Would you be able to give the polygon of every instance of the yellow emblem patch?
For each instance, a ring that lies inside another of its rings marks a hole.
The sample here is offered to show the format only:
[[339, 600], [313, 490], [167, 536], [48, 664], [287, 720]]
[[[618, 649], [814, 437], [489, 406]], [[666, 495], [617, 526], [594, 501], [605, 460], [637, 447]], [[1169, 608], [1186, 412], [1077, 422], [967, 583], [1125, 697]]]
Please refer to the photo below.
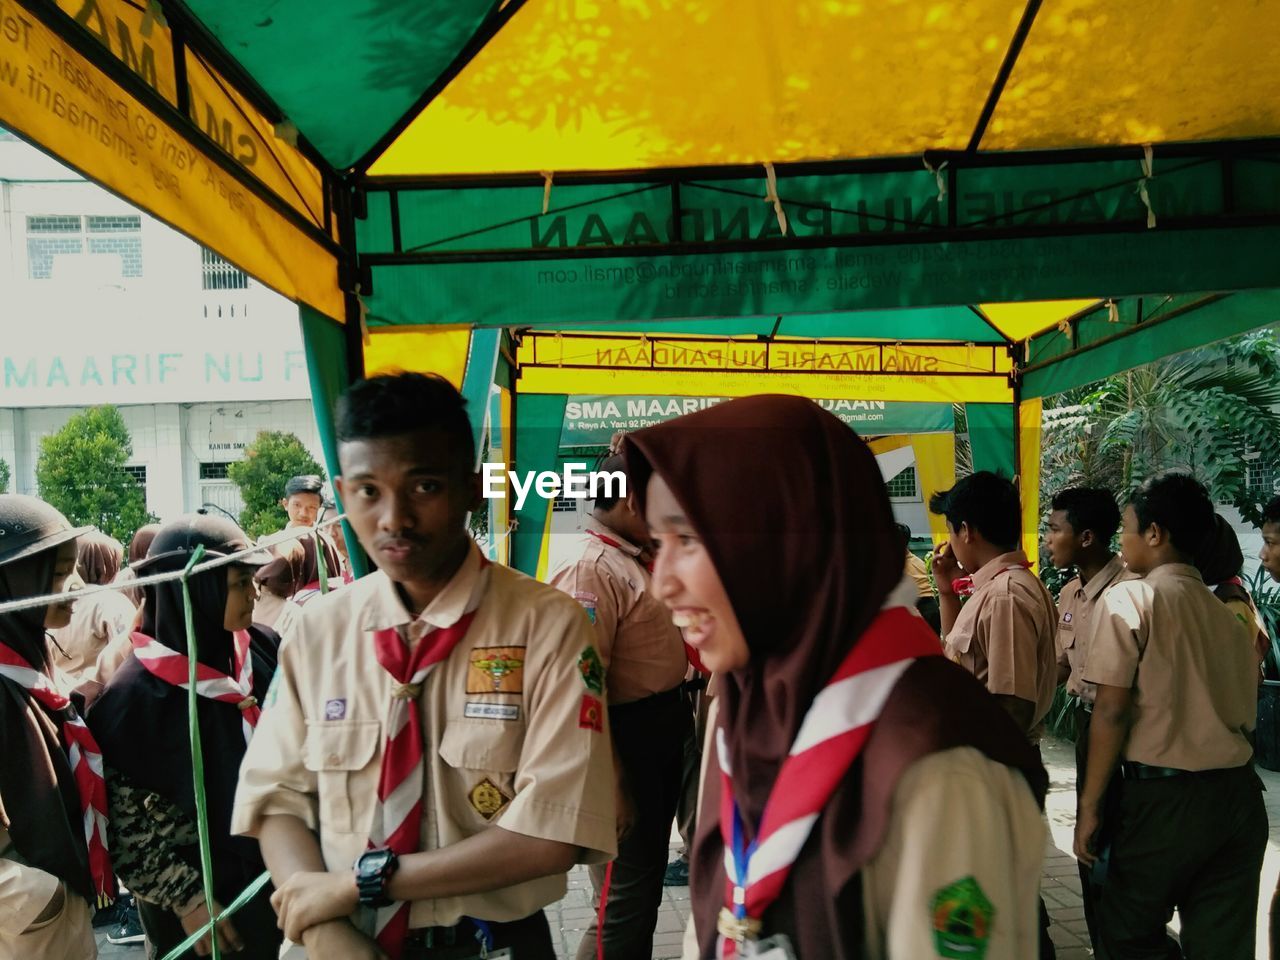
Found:
[[467, 694], [503, 693], [508, 694], [520, 694], [523, 689], [523, 671], [525, 648], [517, 646], [505, 647], [482, 647], [471, 650], [466, 689]]
[[485, 778], [472, 789], [469, 794], [469, 800], [474, 809], [486, 820], [490, 820], [509, 802], [509, 798], [489, 779]]

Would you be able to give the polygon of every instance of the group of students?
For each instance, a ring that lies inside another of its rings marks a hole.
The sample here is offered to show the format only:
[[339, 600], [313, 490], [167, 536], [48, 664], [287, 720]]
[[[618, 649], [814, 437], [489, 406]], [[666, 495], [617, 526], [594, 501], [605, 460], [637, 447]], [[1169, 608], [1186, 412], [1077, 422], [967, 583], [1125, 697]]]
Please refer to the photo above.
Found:
[[[1095, 956], [1117, 960], [1148, 958], [1253, 958], [1260, 874], [1268, 829], [1261, 784], [1252, 763], [1260, 668], [1270, 641], [1239, 575], [1244, 560], [1233, 529], [1215, 511], [1206, 489], [1190, 476], [1174, 473], [1149, 478], [1130, 494], [1122, 515], [1113, 492], [1092, 488], [1069, 488], [1054, 496], [1044, 541], [1052, 565], [1077, 572], [1062, 588], [1056, 606], [1020, 549], [1019, 501], [1009, 480], [978, 472], [932, 500], [931, 509], [946, 517], [949, 539], [933, 552], [946, 654], [981, 680], [1031, 742], [1036, 744], [1059, 683], [1074, 697], [1078, 797], [1074, 849], [1079, 865], [1086, 923]], [[1055, 955], [1043, 907], [1040, 957]], [[1179, 941], [1166, 933], [1175, 909], [1180, 919]], [[1267, 516], [1280, 520], [1280, 498], [1267, 508]]]
[[[598, 500], [579, 552], [544, 584], [488, 561], [468, 534], [467, 515], [482, 504], [472, 428], [458, 391], [438, 377], [396, 373], [356, 382], [341, 399], [335, 418], [345, 515], [376, 571], [291, 610], [280, 639], [253, 614], [254, 575], [279, 558], [256, 553], [234, 524], [199, 515], [165, 527], [154, 538], [138, 573], [183, 570], [195, 549], [235, 561], [191, 577], [192, 647], [176, 581], [147, 585], [130, 652], [101, 691], [65, 690], [45, 630], [68, 622], [66, 602], [0, 614], [0, 959], [93, 957], [90, 906], [113, 890], [112, 864], [145, 904], [156, 955], [210, 923], [194, 829], [197, 799], [207, 809], [215, 914], [266, 868], [272, 883], [207, 935], [240, 956], [341, 960], [554, 959], [545, 908], [563, 897], [572, 865], [591, 864], [600, 917], [579, 956], [647, 957], [690, 732], [689, 677], [714, 676], [689, 854], [692, 910], [684, 956], [875, 960], [959, 957], [1030, 960], [1045, 943], [1038, 888], [1046, 834], [1042, 812], [1048, 781], [1035, 744], [1059, 671], [1058, 638], [1076, 631], [1063, 660], [1096, 686], [1076, 852], [1110, 860], [1098, 927], [1115, 960], [1152, 956], [1148, 920], [1179, 906], [1188, 957], [1251, 957], [1196, 881], [1254, 870], [1267, 829], [1247, 746], [1258, 673], [1252, 636], [1188, 565], [1213, 517], [1207, 496], [1190, 478], [1158, 478], [1138, 489], [1125, 512], [1124, 554], [1134, 578], [1094, 591], [1106, 524], [1055, 506], [1055, 524], [1070, 523], [1081, 581], [1060, 615], [1019, 552], [1017, 495], [1005, 480], [977, 473], [933, 501], [951, 533], [932, 560], [944, 643], [918, 612], [919, 587], [903, 575], [902, 542], [874, 456], [852, 430], [809, 400], [771, 395], [733, 400], [621, 438], [616, 463], [629, 480], [630, 499]], [[64, 592], [75, 578], [75, 541], [86, 534], [31, 497], [0, 496], [0, 602]], [[186, 688], [190, 656], [196, 656], [205, 780], [192, 783]], [[1189, 839], [1152, 888], [1153, 814]], [[1253, 691], [1233, 672], [1247, 659]], [[1236, 883], [1236, 908], [1252, 903]]]

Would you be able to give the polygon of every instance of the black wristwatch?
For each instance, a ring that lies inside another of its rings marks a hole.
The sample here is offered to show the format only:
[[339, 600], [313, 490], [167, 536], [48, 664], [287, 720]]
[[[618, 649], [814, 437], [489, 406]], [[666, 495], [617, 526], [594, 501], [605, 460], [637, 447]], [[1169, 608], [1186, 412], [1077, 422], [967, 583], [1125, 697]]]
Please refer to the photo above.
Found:
[[389, 906], [392, 902], [386, 895], [387, 885], [398, 868], [398, 855], [386, 847], [365, 852], [355, 862], [354, 869], [360, 904], [374, 909]]

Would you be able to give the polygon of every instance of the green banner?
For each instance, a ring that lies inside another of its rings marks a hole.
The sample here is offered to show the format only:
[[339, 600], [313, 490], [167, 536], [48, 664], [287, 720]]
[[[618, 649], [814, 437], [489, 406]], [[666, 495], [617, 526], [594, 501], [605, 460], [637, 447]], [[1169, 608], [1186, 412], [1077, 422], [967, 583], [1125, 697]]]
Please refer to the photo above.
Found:
[[[579, 395], [568, 397], [560, 440], [560, 447], [606, 447], [615, 432], [637, 430], [715, 405], [727, 399], [720, 397], [622, 396]], [[821, 399], [815, 401], [859, 433], [866, 435], [887, 435], [950, 432], [955, 426], [951, 404]]]

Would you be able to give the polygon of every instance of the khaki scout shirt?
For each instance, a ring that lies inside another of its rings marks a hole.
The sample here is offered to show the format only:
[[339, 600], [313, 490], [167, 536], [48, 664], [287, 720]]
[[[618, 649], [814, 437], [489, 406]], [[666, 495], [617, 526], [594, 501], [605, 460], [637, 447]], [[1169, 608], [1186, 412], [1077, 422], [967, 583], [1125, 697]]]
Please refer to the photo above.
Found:
[[[32, 924], [53, 898], [60, 885], [59, 879], [52, 874], [27, 864], [14, 847], [7, 829], [0, 824], [0, 947], [4, 937], [16, 938]], [[67, 891], [68, 898], [75, 898], [77, 894]], [[0, 811], [4, 807], [0, 801]]]
[[930, 598], [934, 596], [934, 591], [929, 576], [928, 568], [924, 561], [908, 551], [905, 561], [905, 575], [911, 578], [920, 598]]
[[1085, 677], [1092, 683], [1133, 689], [1133, 721], [1123, 758], [1150, 765], [1189, 770], [1229, 768], [1248, 764], [1253, 752], [1247, 735], [1255, 727], [1258, 678], [1252, 631], [1206, 588], [1198, 571], [1190, 565], [1164, 564], [1140, 579], [1117, 584], [1103, 595], [1095, 610]]
[[1025, 554], [1017, 550], [994, 558], [972, 575], [974, 593], [967, 599], [945, 640], [947, 656], [971, 672], [992, 694], [1013, 696], [1036, 704], [1030, 737], [1038, 741], [1038, 727], [1051, 706], [1056, 686], [1055, 624], [1058, 616], [1050, 594], [1025, 564]]
[[[878, 853], [860, 871], [866, 932], [864, 956], [869, 960], [890, 960], [972, 955], [991, 960], [1027, 960], [1036, 956], [1039, 934], [1038, 896], [1046, 832], [1044, 818], [1021, 772], [993, 761], [971, 746], [935, 752], [916, 761], [905, 771], [894, 790], [888, 829]], [[962, 943], [948, 953], [938, 941], [937, 923], [947, 901], [976, 908], [987, 915], [986, 938], [980, 944]], [[691, 919], [684, 942], [684, 960], [698, 960], [696, 933]]]
[[[609, 704], [620, 705], [670, 690], [682, 683], [689, 665], [679, 629], [673, 625], [669, 609], [652, 593], [650, 574], [638, 560], [640, 550], [610, 528], [591, 518], [578, 545], [577, 557], [560, 567], [551, 577], [550, 584], [574, 598], [583, 607], [595, 628], [596, 644], [606, 670]], [[602, 536], [616, 543], [616, 547], [602, 540]]]
[[1067, 583], [1059, 593], [1057, 634], [1058, 664], [1069, 667], [1071, 672], [1066, 684], [1067, 691], [1091, 705], [1096, 699], [1096, 686], [1083, 680], [1093, 611], [1098, 599], [1111, 584], [1134, 578], [1125, 566], [1122, 558], [1116, 554], [1087, 584], [1082, 585], [1078, 576]]
[[[583, 847], [582, 862], [605, 862], [616, 853], [614, 783], [607, 717], [598, 681], [579, 665], [594, 663], [591, 629], [580, 608], [564, 596], [507, 567], [482, 564], [474, 546], [463, 567], [416, 621], [405, 608], [391, 580], [380, 571], [306, 605], [281, 647], [279, 668], [242, 766], [231, 832], [255, 835], [264, 816], [291, 813], [318, 833], [327, 868], [347, 870], [365, 848], [371, 828], [394, 680], [377, 661], [371, 632], [395, 627], [415, 641], [427, 628], [453, 625], [463, 615], [474, 592], [483, 592], [473, 622], [458, 646], [426, 677], [419, 703], [425, 733], [422, 850], [441, 849], [496, 825], [513, 832]], [[566, 876], [557, 874], [482, 894], [412, 901], [410, 927], [450, 926], [464, 916], [502, 922], [520, 919], [565, 896]]]

